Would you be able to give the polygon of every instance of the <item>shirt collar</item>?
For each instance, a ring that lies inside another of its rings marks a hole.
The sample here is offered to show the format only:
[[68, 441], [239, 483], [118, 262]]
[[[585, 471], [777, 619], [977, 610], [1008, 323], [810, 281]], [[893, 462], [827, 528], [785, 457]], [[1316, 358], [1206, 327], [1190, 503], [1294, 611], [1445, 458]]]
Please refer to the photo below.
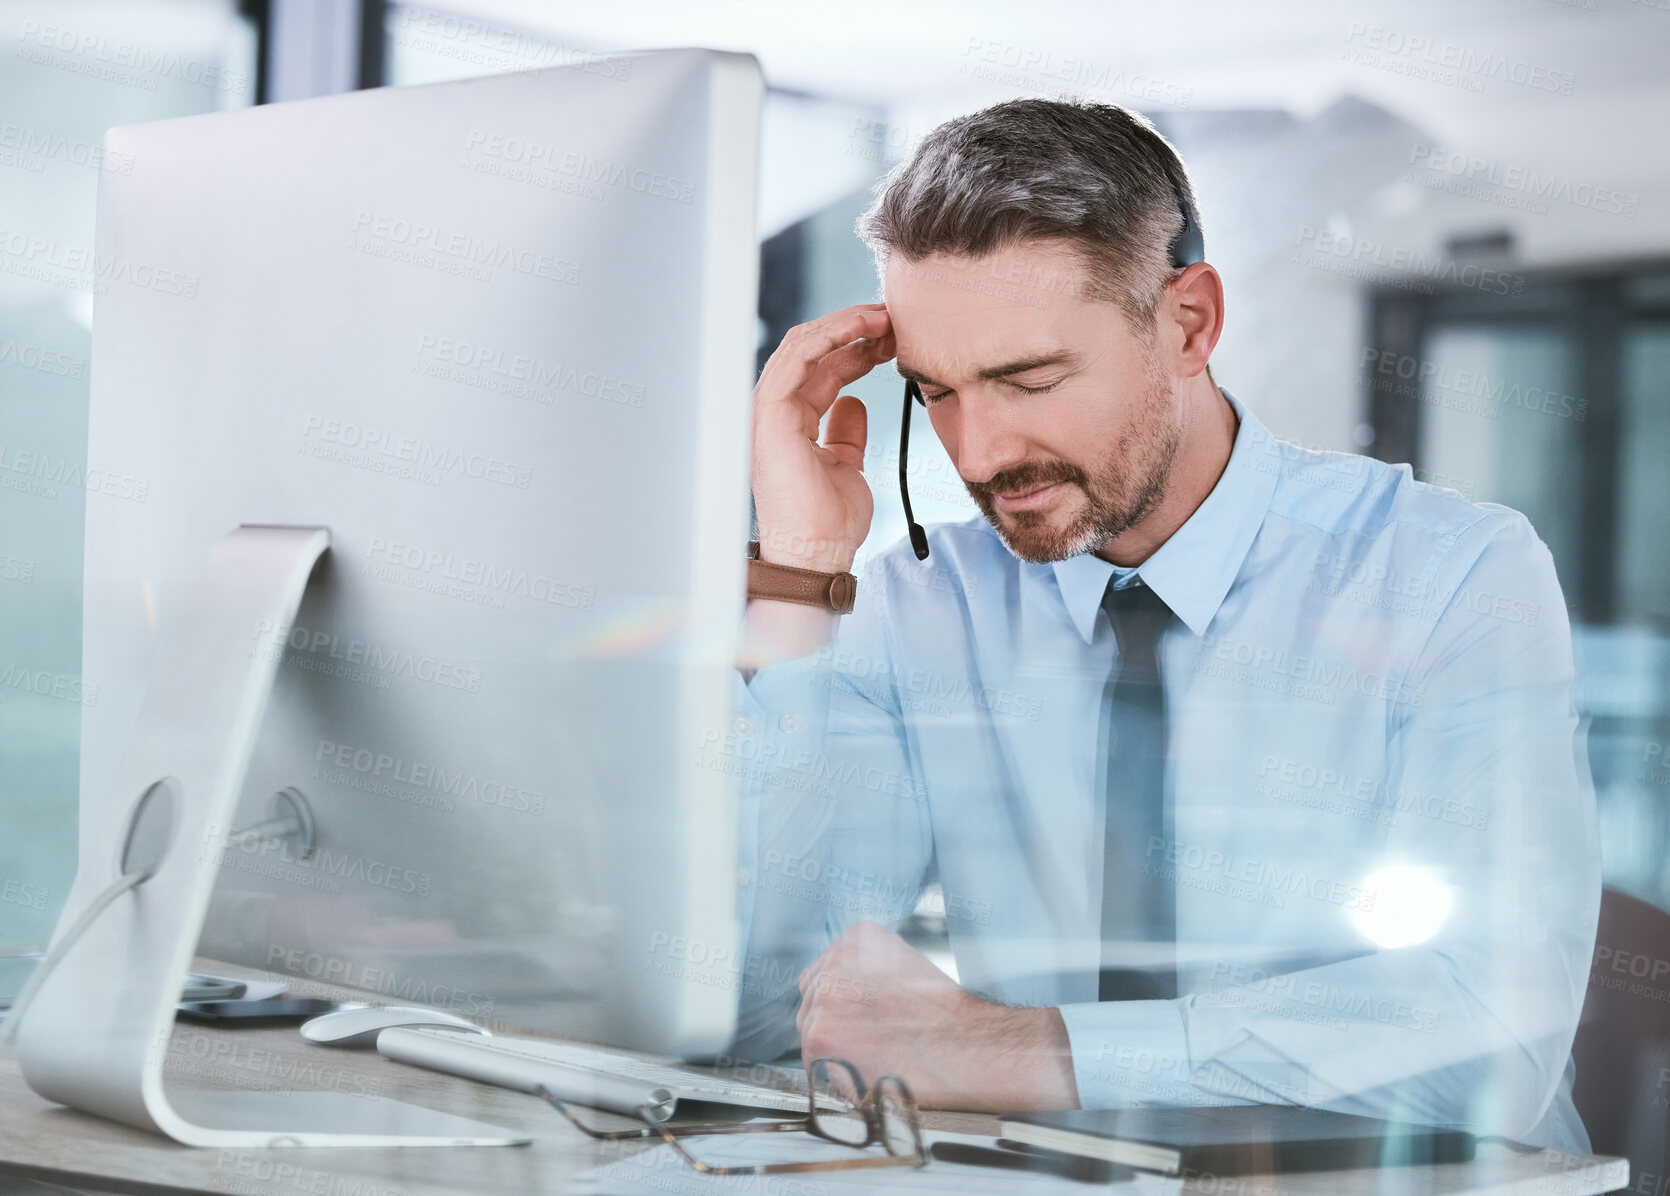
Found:
[[[1227, 390], [1221, 391], [1240, 419], [1228, 464], [1213, 489], [1186, 522], [1135, 571], [1196, 636], [1204, 634], [1236, 577], [1267, 512], [1280, 470], [1279, 450], [1270, 431]], [[1093, 641], [1096, 617], [1111, 576], [1128, 573], [1089, 552], [1052, 564], [1057, 585], [1073, 623], [1087, 644]]]

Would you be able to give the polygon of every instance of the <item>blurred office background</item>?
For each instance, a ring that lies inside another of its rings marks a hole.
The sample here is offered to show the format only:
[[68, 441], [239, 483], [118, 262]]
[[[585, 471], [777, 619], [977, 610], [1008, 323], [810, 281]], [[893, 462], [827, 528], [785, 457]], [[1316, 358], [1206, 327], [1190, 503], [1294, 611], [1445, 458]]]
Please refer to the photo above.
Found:
[[[1670, 0], [1398, 0], [1392, 3], [1044, 0], [1021, 6], [948, 0], [857, 0], [839, 5], [731, 0], [460, 0], [444, 8], [357, 0], [0, 0], [0, 728], [0, 955], [41, 948], [50, 934], [75, 866], [78, 715], [98, 697], [78, 679], [83, 528], [85, 443], [93, 293], [110, 281], [91, 253], [100, 173], [124, 169], [99, 150], [107, 126], [350, 90], [575, 63], [615, 50], [699, 44], [756, 53], [771, 85], [763, 140], [761, 361], [791, 324], [878, 295], [872, 262], [851, 229], [878, 179], [941, 119], [1016, 94], [1075, 94], [1139, 108], [1180, 148], [1198, 187], [1209, 258], [1226, 277], [1230, 314], [1214, 373], [1284, 437], [1412, 464], [1421, 478], [1525, 511], [1553, 552], [1571, 612], [1609, 887], [1670, 910], [1670, 485], [1670, 147], [1661, 124], [1670, 110]], [[901, 388], [887, 368], [852, 388], [870, 405], [877, 516], [866, 555], [904, 533], [892, 458]], [[922, 434], [912, 452], [913, 496], [922, 520], [962, 518], [974, 510], [937, 441]]]

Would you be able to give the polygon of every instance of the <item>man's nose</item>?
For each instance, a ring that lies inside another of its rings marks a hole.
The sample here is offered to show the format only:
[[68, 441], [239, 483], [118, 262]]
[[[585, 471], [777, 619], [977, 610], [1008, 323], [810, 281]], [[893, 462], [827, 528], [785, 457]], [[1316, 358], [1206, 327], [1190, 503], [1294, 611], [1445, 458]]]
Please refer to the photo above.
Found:
[[994, 403], [968, 402], [963, 405], [959, 430], [956, 466], [965, 483], [984, 484], [1003, 471], [1019, 463], [1025, 456], [1023, 439]]

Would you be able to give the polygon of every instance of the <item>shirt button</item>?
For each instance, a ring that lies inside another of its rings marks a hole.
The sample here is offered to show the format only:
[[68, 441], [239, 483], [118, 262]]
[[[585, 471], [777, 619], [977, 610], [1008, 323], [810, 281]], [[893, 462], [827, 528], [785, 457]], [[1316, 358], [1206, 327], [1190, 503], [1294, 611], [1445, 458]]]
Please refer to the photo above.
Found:
[[793, 734], [802, 728], [803, 722], [799, 715], [792, 713], [786, 713], [779, 720], [779, 727], [783, 732]]
[[737, 877], [738, 884], [742, 886], [748, 886], [751, 882], [752, 878], [750, 869], [744, 867], [738, 868]]

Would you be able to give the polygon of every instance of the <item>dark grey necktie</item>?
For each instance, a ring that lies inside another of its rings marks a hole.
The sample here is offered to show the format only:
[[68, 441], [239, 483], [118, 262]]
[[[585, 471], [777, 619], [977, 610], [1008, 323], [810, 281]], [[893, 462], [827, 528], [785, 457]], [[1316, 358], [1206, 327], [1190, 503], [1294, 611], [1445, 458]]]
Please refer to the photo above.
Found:
[[1175, 891], [1163, 848], [1171, 833], [1166, 794], [1167, 730], [1158, 644], [1173, 615], [1163, 601], [1144, 584], [1114, 590], [1111, 582], [1102, 603], [1117, 638], [1118, 656], [1104, 695], [1103, 714], [1107, 794], [1102, 919], [1103, 958], [1099, 986], [1100, 1001], [1176, 997], [1175, 951], [1164, 951], [1165, 961], [1157, 968], [1131, 968], [1128, 960], [1110, 958], [1109, 941], [1136, 940], [1170, 944], [1175, 942]]

